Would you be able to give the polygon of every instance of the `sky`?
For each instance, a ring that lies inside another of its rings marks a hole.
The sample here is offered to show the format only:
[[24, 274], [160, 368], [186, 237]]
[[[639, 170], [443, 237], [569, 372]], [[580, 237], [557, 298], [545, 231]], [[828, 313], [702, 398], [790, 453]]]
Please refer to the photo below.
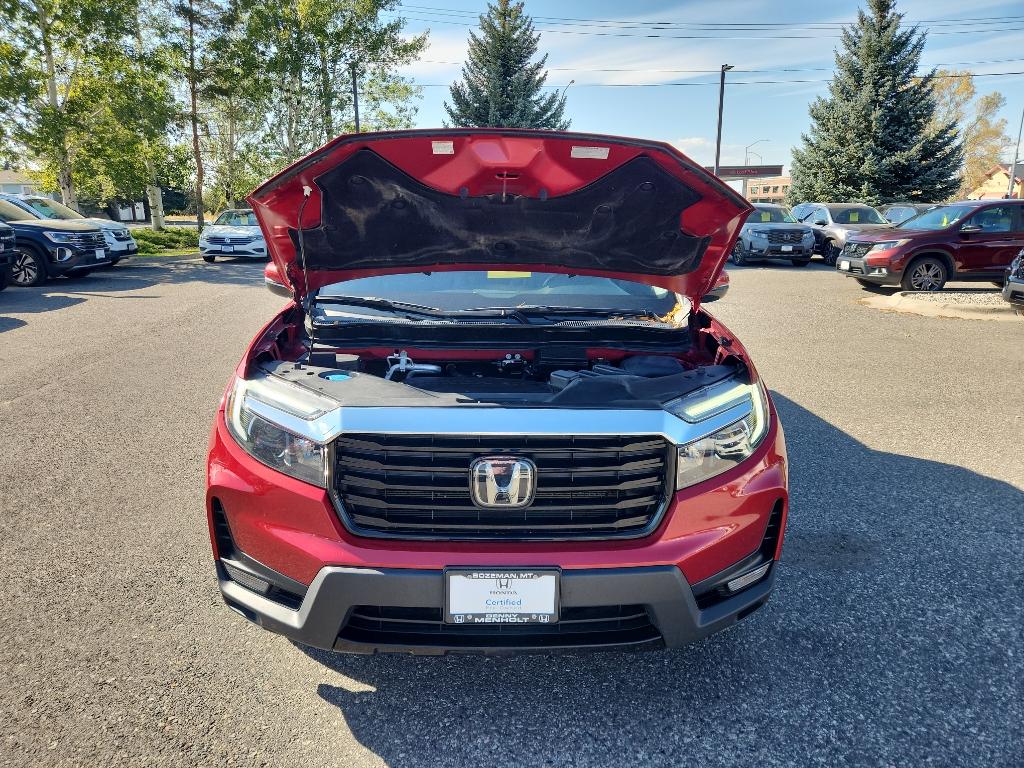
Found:
[[[713, 165], [720, 65], [729, 63], [736, 68], [727, 74], [721, 164], [760, 163], [789, 165], [791, 149], [808, 127], [808, 104], [818, 95], [826, 95], [841, 24], [854, 21], [859, 3], [846, 0], [687, 0], [681, 2], [586, 0], [526, 0], [526, 9], [541, 34], [540, 51], [548, 53], [549, 86], [567, 89], [567, 112], [574, 130], [639, 137], [671, 142], [700, 164]], [[915, 22], [928, 33], [921, 67], [948, 67], [977, 73], [1019, 73], [974, 78], [979, 94], [1000, 91], [1006, 98], [1007, 133], [1015, 141], [1024, 105], [1024, 3], [1014, 0], [904, 0], [897, 5], [908, 23]], [[485, 0], [406, 0], [400, 13], [408, 19], [407, 32], [429, 31], [429, 46], [420, 60], [401, 71], [423, 89], [415, 126], [425, 128], [443, 125], [449, 84], [459, 77], [469, 31], [486, 8]], [[727, 30], [708, 28], [708, 24], [736, 26]]]

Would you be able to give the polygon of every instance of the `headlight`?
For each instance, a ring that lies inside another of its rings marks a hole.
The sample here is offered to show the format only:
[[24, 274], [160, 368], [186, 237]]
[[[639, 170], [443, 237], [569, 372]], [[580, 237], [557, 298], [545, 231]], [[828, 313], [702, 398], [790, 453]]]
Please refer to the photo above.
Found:
[[677, 448], [676, 483], [677, 490], [697, 484], [725, 472], [751, 456], [768, 432], [768, 413], [767, 396], [762, 384], [746, 385], [734, 382], [725, 382], [668, 404], [668, 410], [688, 421], [699, 422], [744, 406], [750, 406], [746, 415], [711, 434]]
[[[255, 459], [271, 468], [300, 480], [323, 488], [327, 488], [327, 445], [307, 436], [297, 434], [302, 424], [320, 417], [338, 404], [286, 383], [273, 383], [265, 379], [242, 380], [237, 379], [226, 404], [225, 419], [231, 433], [240, 446]], [[289, 423], [295, 428], [290, 430], [277, 421]]]
[[55, 243], [66, 243], [70, 241], [73, 235], [78, 234], [76, 233], [55, 231], [44, 231], [43, 233], [46, 238]]
[[910, 242], [909, 238], [890, 241], [880, 242], [875, 244], [868, 250], [868, 254], [900, 247]]
[[805, 231], [802, 236], [803, 241], [804, 240], [813, 240], [814, 236], [812, 231]]
[[768, 233], [766, 230], [752, 230], [751, 233], [754, 237], [758, 237], [760, 238], [767, 237]]

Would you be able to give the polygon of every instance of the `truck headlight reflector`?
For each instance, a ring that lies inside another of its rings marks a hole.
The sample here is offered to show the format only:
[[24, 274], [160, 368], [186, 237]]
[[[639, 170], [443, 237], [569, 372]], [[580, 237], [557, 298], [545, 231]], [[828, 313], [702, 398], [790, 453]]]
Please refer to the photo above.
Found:
[[[271, 468], [300, 480], [323, 488], [327, 488], [327, 446], [307, 437], [295, 434], [257, 412], [261, 403], [279, 409], [286, 415], [295, 415], [296, 405], [294, 393], [282, 392], [289, 402], [268, 404], [256, 391], [251, 391], [249, 385], [255, 383], [238, 379], [228, 397], [225, 410], [225, 420], [231, 434], [242, 448], [255, 459]], [[312, 417], [324, 413], [315, 403], [310, 403], [314, 410], [301, 415]]]
[[723, 406], [731, 408], [741, 404], [734, 396], [741, 387], [746, 402], [750, 403], [750, 411], [740, 419], [711, 434], [677, 448], [676, 473], [676, 491], [697, 484], [725, 472], [751, 456], [763, 439], [768, 429], [768, 415], [767, 400], [762, 384], [755, 385], [738, 385], [718, 396], [719, 405], [711, 409], [716, 413], [724, 413]]

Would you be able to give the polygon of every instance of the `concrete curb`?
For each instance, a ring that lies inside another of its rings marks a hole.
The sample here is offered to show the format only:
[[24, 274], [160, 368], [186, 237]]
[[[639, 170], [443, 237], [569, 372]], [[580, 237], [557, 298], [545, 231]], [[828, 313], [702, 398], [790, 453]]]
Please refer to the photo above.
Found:
[[[1018, 316], [1007, 302], [1002, 306], [977, 306], [952, 302], [937, 302], [918, 298], [916, 292], [898, 292], [891, 295], [873, 295], [859, 299], [859, 303], [879, 310], [911, 314], [930, 317], [1024, 323], [1024, 317]], [[950, 291], [952, 295], [958, 293]]]

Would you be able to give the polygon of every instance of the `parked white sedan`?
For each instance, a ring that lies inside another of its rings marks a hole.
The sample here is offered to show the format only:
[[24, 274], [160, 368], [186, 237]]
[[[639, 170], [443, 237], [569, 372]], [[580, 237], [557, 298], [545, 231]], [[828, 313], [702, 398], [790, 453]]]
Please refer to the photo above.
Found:
[[204, 261], [211, 263], [219, 256], [258, 258], [262, 259], [267, 257], [267, 250], [264, 238], [252, 209], [235, 209], [222, 212], [213, 223], [204, 228], [199, 239], [200, 252]]

